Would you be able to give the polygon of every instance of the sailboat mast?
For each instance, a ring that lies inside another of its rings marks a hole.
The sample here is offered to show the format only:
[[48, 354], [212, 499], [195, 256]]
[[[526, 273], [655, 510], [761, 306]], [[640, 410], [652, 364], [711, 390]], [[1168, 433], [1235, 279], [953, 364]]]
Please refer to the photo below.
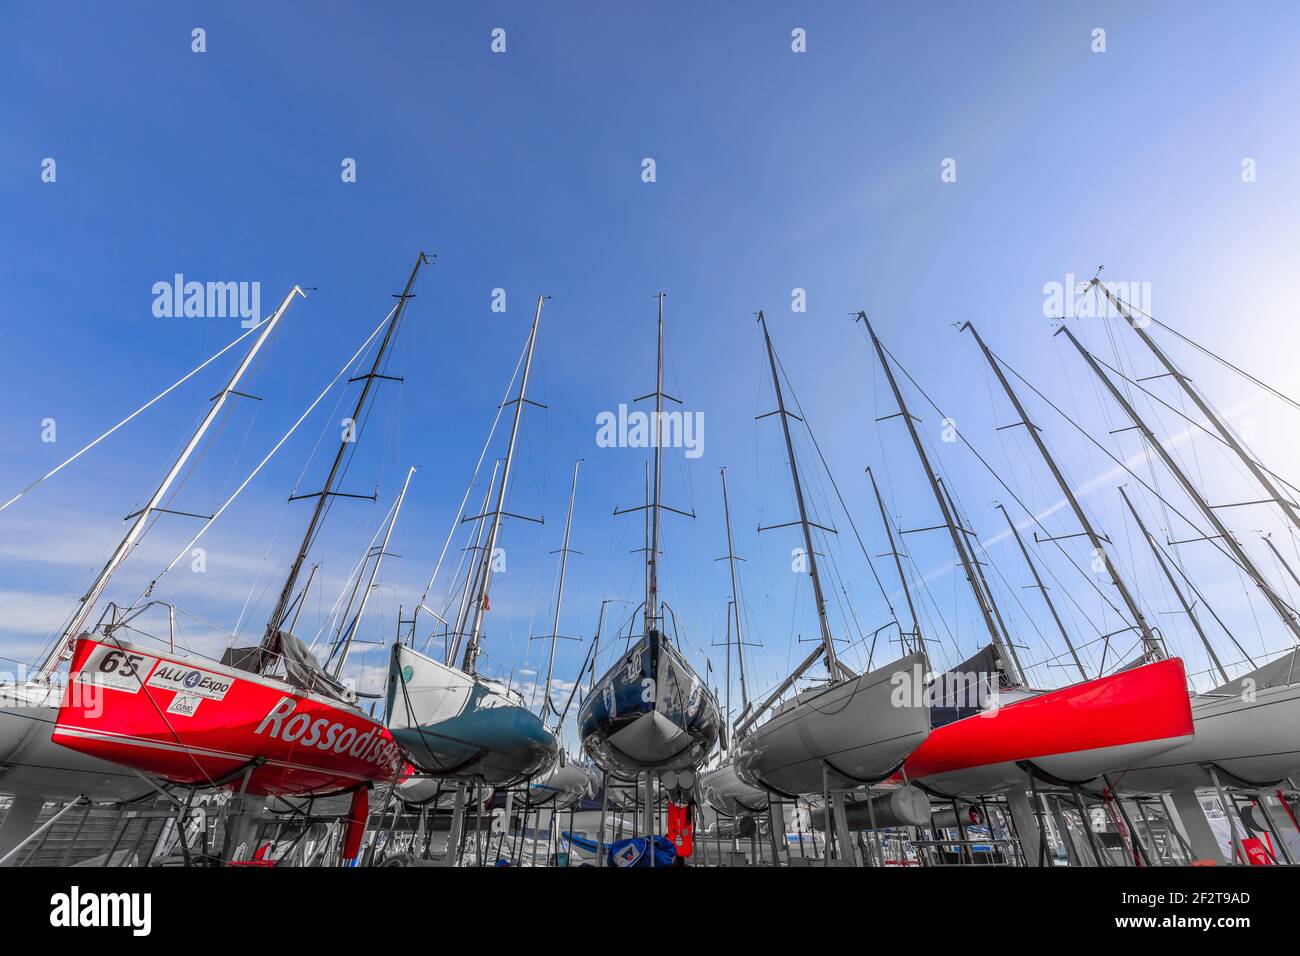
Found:
[[912, 633], [916, 637], [917, 649], [924, 654], [926, 650], [919, 623], [919, 618], [916, 611], [901, 561], [901, 555], [898, 549], [893, 535], [891, 523], [886, 510], [872, 469], [869, 465], [865, 470], [869, 478], [887, 536], [890, 551], [911, 617], [913, 626]]
[[957, 522], [961, 541], [967, 552], [971, 565], [975, 570], [990, 608], [1000, 630], [1006, 637], [1007, 643], [1016, 671], [1023, 681], [1025, 672], [1018, 655], [1018, 651], [984, 571], [984, 563], [979, 560], [969, 539], [977, 538], [974, 532], [967, 528], [966, 523], [943, 479], [937, 480], [949, 503], [950, 510]]
[[481, 629], [493, 567], [492, 557], [498, 538], [524, 407], [527, 401], [527, 388], [545, 296], [539, 295], [534, 318], [529, 335], [525, 360], [515, 404], [514, 414], [495, 505], [492, 515], [486, 544], [480, 560], [479, 588], [475, 600], [471, 627], [462, 666], [465, 673], [473, 673], [481, 642]]
[[375, 586], [375, 580], [395, 527], [412, 477], [417, 468], [411, 466], [394, 505], [384, 536], [377, 553], [362, 595], [359, 607], [348, 625], [344, 636], [330, 656], [338, 655], [332, 671], [332, 676], [337, 680], [346, 662], [356, 633], [368, 603], [369, 597]]
[[1083, 680], [1088, 680], [1088, 675], [1048, 592], [1016, 526], [1004, 505], [998, 504], [997, 508], [1001, 511], [1029, 569], [1034, 580], [1036, 589], [1040, 592]]
[[606, 610], [611, 599], [603, 599], [598, 618], [598, 624], [594, 636], [591, 660], [588, 694], [594, 691], [597, 660], [599, 651], [599, 646]]
[[[732, 595], [728, 631], [732, 631], [730, 624], [734, 613], [734, 632], [737, 649], [738, 666], [742, 708], [747, 709], [749, 705], [746, 682], [743, 648], [743, 638], [739, 600], [736, 561], [740, 560], [734, 552], [733, 540], [729, 509], [729, 501], [725, 467], [720, 470], [724, 507], [724, 515], [727, 538], [728, 553], [725, 560], [728, 560]], [[730, 697], [730, 652], [728, 643], [728, 697]]]
[[[729, 727], [732, 719], [731, 696], [731, 644], [734, 620], [742, 705], [742, 713], [748, 711], [749, 705], [746, 685], [743, 655], [743, 639], [741, 630], [736, 567], [735, 563], [738, 559], [734, 551], [725, 466], [720, 471], [723, 497], [728, 553], [726, 557], [729, 567], [732, 597], [728, 607], [725, 674], [726, 686], [726, 712], [725, 721]], [[728, 732], [727, 739], [729, 744], [732, 734]]]
[[548, 665], [542, 707], [543, 715], [548, 708], [554, 713], [554, 706], [550, 703], [553, 672], [564, 588], [568, 556], [570, 552], [569, 544], [576, 492], [576, 486], [581, 458], [575, 461], [572, 478], [570, 497], [560, 552], [561, 558], [549, 652]]
[[268, 620], [263, 645], [269, 647], [284, 623], [298, 577], [322, 521], [330, 497], [334, 495], [333, 487], [349, 449], [354, 443], [364, 407], [376, 381], [386, 378], [380, 371], [409, 299], [413, 297], [411, 291], [421, 265], [429, 261], [425, 253], [421, 252], [418, 257], [389, 322], [383, 338], [377, 350], [369, 373], [359, 377], [363, 383], [350, 420], [351, 425], [345, 432], [330, 468], [322, 490], [315, 495], [299, 496], [317, 498], [311, 517], [274, 609]]
[[1293, 526], [1300, 529], [1300, 514], [1294, 502], [1284, 496], [1262, 467], [1245, 449], [1236, 435], [1193, 386], [1190, 381], [1156, 343], [1143, 326], [1106, 285], [1095, 277], [1090, 281], [1094, 287], [1099, 288], [1179, 386], [1214, 427], [1224, 441], [1238, 456], [1258, 482], [1281, 509]]
[[[643, 465], [644, 477], [644, 543], [643, 552], [645, 556], [644, 579], [645, 593], [644, 608], [648, 608], [650, 603], [651, 583], [651, 503], [650, 480], [650, 465], [648, 461]], [[647, 623], [643, 627], [643, 633], [648, 633], [649, 628]]]
[[1107, 572], [1138, 627], [1144, 647], [1144, 656], [1149, 660], [1162, 659], [1165, 654], [1124, 580], [1113, 562], [1108, 549], [1083, 509], [1074, 492], [1049, 451], [1037, 425], [1032, 422], [1027, 412], [998, 363], [971, 323], [967, 322], [962, 325], [962, 331], [969, 331], [1010, 400], [1037, 449], [1044, 460], [1089, 540], [1096, 555], [1100, 556]]
[[310, 591], [311, 586], [319, 569], [319, 563], [313, 563], [310, 568], [308, 578], [303, 588], [299, 593], [294, 603], [292, 612], [293, 616], [288, 629], [292, 632]]
[[732, 717], [731, 690], [731, 654], [732, 612], [734, 601], [729, 601], [725, 637], [725, 664], [724, 668], [725, 694], [725, 707], [724, 722], [727, 728], [727, 732], [724, 738], [723, 752], [728, 748], [724, 745], [730, 738], [730, 732]]
[[657, 369], [655, 399], [654, 447], [653, 454], [653, 495], [650, 518], [651, 532], [649, 545], [647, 598], [645, 613], [645, 630], [647, 634], [657, 627], [659, 621], [657, 568], [659, 551], [661, 494], [662, 480], [662, 448], [664, 355], [663, 312], [664, 292], [657, 294], [658, 306], [657, 337]]
[[1097, 362], [1068, 328], [1063, 326], [1059, 331], [1064, 333], [1090, 368], [1175, 478], [1184, 491], [1193, 501], [1231, 552], [1236, 561], [1255, 583], [1296, 640], [1300, 642], [1300, 624], [1293, 613], [1268, 582], [1234, 536], [1219, 518], [1215, 509], [1207, 502], [1170, 453], [1157, 438], [1124, 395], [1103, 371]]
[[445, 660], [448, 666], [453, 666], [465, 633], [471, 595], [477, 594], [477, 586], [481, 564], [479, 556], [484, 528], [484, 523], [496, 484], [496, 479], [502, 463], [498, 459], [494, 464], [492, 473], [479, 512], [480, 519], [476, 526], [473, 542], [469, 549], [471, 556], [471, 563], [466, 572], [465, 583], [461, 591], [460, 601], [450, 644], [446, 651]]
[[264, 324], [262, 330], [232, 375], [225, 388], [213, 398], [206, 414], [145, 506], [132, 517], [133, 522], [81, 600], [78, 609], [56, 643], [37, 670], [34, 679], [38, 681], [47, 680], [61, 661], [71, 654], [73, 645], [93, 612], [94, 606], [113, 576], [140, 538], [149, 520], [160, 506], [175, 481], [251, 365], [254, 359], [277, 325], [295, 296], [306, 296], [296, 284], [285, 297], [274, 313]]
[[1272, 552], [1278, 562], [1287, 572], [1293, 581], [1300, 586], [1300, 578], [1285, 559], [1271, 539], [1271, 535], [1263, 534], [1262, 537], [1265, 543]]
[[763, 312], [759, 311], [758, 321], [762, 329], [777, 405], [777, 413], [781, 422], [804, 542], [809, 566], [822, 641], [825, 649], [827, 667], [833, 680], [841, 679], [844, 675], [834, 646], [820, 577], [818, 572], [815, 551], [804, 496], [788, 421], [789, 414], [785, 407], [775, 355]]
[[866, 327], [899, 409], [899, 415], [904, 423], [952, 540], [953, 545], [993, 643], [1009, 671], [1008, 675], [1014, 684], [1023, 684], [1024, 680], [1010, 648], [1010, 635], [1004, 638], [993, 617], [990, 601], [984, 593], [972, 563], [972, 558], [968, 556], [963, 535], [949, 506], [948, 500], [931, 466], [908, 406], [894, 375], [882, 345], [864, 311], [860, 311], [857, 316]]
[[1119, 492], [1130, 513], [1148, 544], [1171, 588], [1202, 642], [1223, 683], [1227, 683], [1230, 679], [1225, 669], [1194, 612], [1193, 608], [1184, 595], [1167, 563], [1166, 559], [1145, 525], [1122, 485]]

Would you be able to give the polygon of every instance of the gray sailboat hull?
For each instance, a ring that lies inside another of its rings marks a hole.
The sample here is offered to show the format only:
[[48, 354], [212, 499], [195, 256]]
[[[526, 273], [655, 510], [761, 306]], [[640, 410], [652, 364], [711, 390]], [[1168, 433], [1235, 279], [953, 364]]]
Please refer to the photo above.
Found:
[[733, 761], [729, 759], [719, 767], [702, 775], [701, 786], [705, 802], [721, 815], [730, 816], [767, 811], [769, 796], [767, 791], [748, 784], [739, 777]]
[[571, 757], [558, 762], [548, 774], [532, 781], [528, 790], [528, 803], [532, 806], [547, 806], [557, 809], [568, 808], [594, 791], [595, 775], [591, 768], [575, 762]]
[[1254, 691], [1252, 698], [1193, 695], [1191, 704], [1196, 736], [1187, 744], [1133, 766], [1113, 781], [1119, 791], [1141, 793], [1179, 792], [1215, 785], [1209, 769], [1213, 766], [1223, 786], [1251, 789], [1276, 785], [1289, 776], [1300, 773], [1300, 683]]
[[893, 773], [930, 732], [930, 714], [919, 693], [895, 695], [900, 680], [912, 681], [929, 669], [925, 656], [919, 652], [876, 670], [822, 689], [802, 692], [736, 744], [735, 768], [741, 782], [785, 797], [822, 792], [827, 781], [832, 788], [855, 787], [879, 781]]

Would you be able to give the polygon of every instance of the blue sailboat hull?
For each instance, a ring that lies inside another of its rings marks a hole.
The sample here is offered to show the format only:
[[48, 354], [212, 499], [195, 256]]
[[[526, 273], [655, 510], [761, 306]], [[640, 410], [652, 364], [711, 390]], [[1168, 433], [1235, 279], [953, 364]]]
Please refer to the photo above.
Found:
[[655, 630], [639, 641], [602, 677], [580, 710], [578, 722], [584, 749], [603, 770], [620, 777], [633, 778], [642, 772], [697, 769], [716, 745], [722, 725], [718, 705], [712, 693], [671, 643]]

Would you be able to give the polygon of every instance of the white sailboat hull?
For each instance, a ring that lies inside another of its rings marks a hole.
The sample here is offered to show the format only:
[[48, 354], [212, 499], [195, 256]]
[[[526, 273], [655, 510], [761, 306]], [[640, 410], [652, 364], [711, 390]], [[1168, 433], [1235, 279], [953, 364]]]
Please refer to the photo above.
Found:
[[884, 667], [819, 690], [804, 692], [736, 744], [735, 768], [740, 779], [751, 786], [788, 797], [822, 792], [827, 783], [833, 788], [856, 787], [887, 778], [930, 733], [929, 709], [914, 694], [902, 704], [895, 699], [896, 673], [911, 681], [913, 673], [925, 673], [928, 667], [924, 654], [915, 654]]
[[[424, 806], [439, 810], [449, 810], [454, 807], [457, 790], [456, 783], [424, 776], [413, 776], [396, 784], [397, 797], [409, 805]], [[483, 805], [489, 804], [495, 791], [489, 788], [482, 788]], [[466, 806], [472, 806], [474, 802], [474, 789], [467, 789], [466, 798]]]
[[1192, 710], [1196, 735], [1189, 743], [1133, 766], [1114, 780], [1117, 789], [1125, 792], [1152, 793], [1185, 791], [1215, 785], [1208, 768], [1214, 767], [1224, 787], [1244, 786], [1251, 788], [1274, 785], [1295, 774], [1300, 774], [1300, 683], [1257, 690], [1252, 701], [1239, 696], [1221, 697], [1192, 696]]
[[720, 814], [728, 816], [736, 816], [749, 813], [766, 812], [769, 798], [767, 791], [747, 784], [739, 777], [733, 761], [728, 760], [719, 767], [702, 775], [701, 784], [704, 798], [708, 805]]
[[557, 763], [550, 773], [531, 782], [528, 792], [528, 801], [533, 806], [548, 806], [558, 809], [568, 808], [584, 797], [593, 792], [595, 776], [589, 768], [572, 762], [572, 758], [568, 758], [562, 763]]
[[432, 776], [482, 782], [494, 787], [507, 786], [548, 772], [555, 763], [559, 749], [555, 735], [500, 683], [471, 675], [427, 657], [399, 643], [393, 649], [387, 705], [388, 729], [422, 771]]

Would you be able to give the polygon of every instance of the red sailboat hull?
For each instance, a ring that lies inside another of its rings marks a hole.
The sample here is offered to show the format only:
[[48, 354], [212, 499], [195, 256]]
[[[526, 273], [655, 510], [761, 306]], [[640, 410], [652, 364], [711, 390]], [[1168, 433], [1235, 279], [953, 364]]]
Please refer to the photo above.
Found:
[[178, 785], [244, 787], [249, 794], [278, 796], [317, 794], [350, 790], [373, 781], [390, 781], [406, 761], [384, 725], [352, 707], [274, 679], [169, 652], [158, 652], [114, 639], [105, 642], [83, 637], [76, 645], [68, 684], [51, 739], [59, 745], [103, 758]]
[[1193, 736], [1193, 722], [1182, 661], [1171, 658], [1094, 680], [1050, 691], [936, 728], [908, 758], [899, 777], [942, 796], [976, 796], [1027, 787], [1030, 773], [1045, 781], [1069, 784], [1085, 783], [1108, 773], [1120, 773], [1134, 764], [1187, 743]]

